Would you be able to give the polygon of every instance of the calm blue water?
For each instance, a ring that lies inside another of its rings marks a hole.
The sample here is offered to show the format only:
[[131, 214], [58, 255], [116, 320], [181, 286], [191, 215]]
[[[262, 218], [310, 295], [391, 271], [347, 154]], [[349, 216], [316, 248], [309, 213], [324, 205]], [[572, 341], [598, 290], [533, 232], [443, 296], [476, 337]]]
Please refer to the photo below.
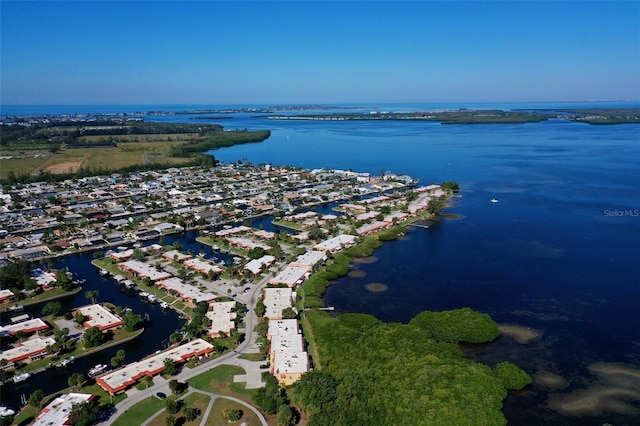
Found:
[[[329, 288], [324, 301], [341, 312], [367, 312], [387, 321], [406, 321], [422, 310], [440, 310], [468, 306], [488, 313], [500, 323], [533, 329], [539, 336], [526, 344], [504, 336], [492, 344], [466, 349], [469, 355], [488, 364], [509, 359], [537, 377], [555, 377], [552, 384], [542, 379], [524, 392], [507, 398], [504, 411], [511, 424], [636, 424], [640, 409], [640, 383], [629, 375], [597, 376], [593, 367], [603, 362], [612, 368], [640, 369], [640, 216], [640, 128], [634, 125], [594, 126], [557, 120], [525, 125], [445, 125], [415, 122], [306, 122], [257, 119], [248, 114], [235, 114], [233, 119], [218, 121], [227, 128], [272, 129], [272, 136], [262, 143], [241, 145], [210, 152], [223, 162], [247, 161], [314, 168], [342, 168], [379, 174], [382, 169], [419, 177], [424, 184], [452, 179], [461, 185], [461, 196], [448, 211], [456, 217], [442, 220], [427, 230], [415, 229], [403, 240], [385, 244], [368, 263], [358, 263], [361, 278], [344, 277]], [[363, 106], [363, 110], [441, 109], [474, 105], [385, 105]], [[632, 388], [631, 397], [601, 398], [602, 404], [581, 404], [580, 396], [598, 396]], [[552, 108], [595, 105], [513, 104], [485, 106], [489, 108]], [[363, 285], [375, 282], [386, 284], [389, 290], [378, 293], [368, 292]], [[153, 117], [159, 121], [190, 121], [188, 116]], [[165, 108], [136, 106], [116, 111], [141, 111]], [[498, 197], [497, 205], [488, 201]], [[10, 114], [8, 106], [1, 113]], [[180, 105], [176, 110], [190, 109]]]

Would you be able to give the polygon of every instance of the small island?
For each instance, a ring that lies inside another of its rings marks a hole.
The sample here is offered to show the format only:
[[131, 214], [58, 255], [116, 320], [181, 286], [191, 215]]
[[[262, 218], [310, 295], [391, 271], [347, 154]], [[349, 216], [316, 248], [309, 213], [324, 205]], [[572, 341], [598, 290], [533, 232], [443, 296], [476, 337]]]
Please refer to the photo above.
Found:
[[263, 117], [272, 120], [301, 120], [334, 121], [427, 121], [438, 122], [442, 124], [499, 124], [532, 123], [544, 121], [552, 117], [552, 115], [543, 113], [519, 111], [485, 110], [476, 110], [461, 109], [449, 111], [420, 111], [382, 112], [374, 111], [367, 113], [343, 113], [292, 115], [271, 115]]

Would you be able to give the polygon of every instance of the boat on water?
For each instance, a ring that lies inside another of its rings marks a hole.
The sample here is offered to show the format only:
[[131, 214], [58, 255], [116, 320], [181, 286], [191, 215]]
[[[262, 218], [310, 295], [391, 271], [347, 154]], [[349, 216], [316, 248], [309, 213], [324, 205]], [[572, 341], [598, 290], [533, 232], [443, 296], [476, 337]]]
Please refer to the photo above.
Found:
[[100, 269], [98, 272], [101, 276], [105, 276], [109, 274], [109, 272], [108, 271], [104, 269]]
[[152, 303], [156, 303], [158, 300], [157, 296], [153, 295], [154, 294], [149, 294], [147, 297], [148, 302]]
[[0, 406], [0, 417], [11, 416], [15, 414], [15, 410], [9, 408], [5, 406]]
[[498, 199], [494, 198], [490, 200], [492, 203], [498, 203], [499, 201]]
[[17, 304], [8, 308], [9, 311], [14, 312], [22, 311], [24, 309], [24, 305], [18, 304]]
[[90, 369], [88, 373], [89, 377], [95, 377], [100, 374], [107, 370], [107, 364], [98, 364]]
[[31, 374], [27, 373], [23, 373], [12, 378], [15, 383], [18, 383], [27, 380], [30, 376], [31, 378]]
[[160, 307], [163, 309], [167, 309], [171, 306], [168, 303], [163, 301], [163, 302], [160, 303]]
[[65, 358], [61, 363], [61, 366], [64, 367], [65, 367], [73, 363], [75, 359], [73, 356]]
[[142, 291], [142, 292], [139, 293], [141, 298], [145, 298], [149, 297], [150, 294], [147, 292]]

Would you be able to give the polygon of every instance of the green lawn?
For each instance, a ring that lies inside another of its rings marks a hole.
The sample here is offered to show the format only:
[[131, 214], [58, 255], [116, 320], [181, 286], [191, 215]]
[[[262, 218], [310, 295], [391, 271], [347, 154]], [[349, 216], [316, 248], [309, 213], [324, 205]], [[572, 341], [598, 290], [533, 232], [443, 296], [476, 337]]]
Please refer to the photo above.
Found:
[[21, 304], [26, 306], [28, 305], [40, 303], [44, 301], [60, 299], [66, 297], [74, 295], [81, 291], [82, 287], [78, 286], [72, 290], [68, 291], [61, 288], [54, 288], [50, 290], [43, 291], [43, 292], [34, 296], [31, 296], [24, 299], [16, 300], [6, 305], [6, 309], [7, 308], [14, 305]]
[[[261, 423], [257, 416], [245, 406], [234, 401], [221, 398], [217, 398], [214, 403], [206, 424], [209, 426], [223, 426], [231, 424], [233, 425], [246, 424], [250, 426], [261, 425]], [[225, 420], [222, 413], [227, 409], [237, 409], [241, 410], [243, 414], [241, 419], [237, 422], [229, 423]]]
[[255, 390], [247, 390], [244, 383], [233, 383], [233, 376], [240, 374], [246, 374], [245, 370], [236, 366], [222, 365], [188, 380], [189, 385], [195, 388], [215, 393], [234, 396], [251, 403], [251, 397]]
[[[186, 426], [196, 426], [200, 425], [204, 413], [210, 401], [211, 397], [200, 393], [190, 393], [184, 400], [187, 406], [198, 408], [200, 411], [200, 416], [191, 422], [187, 422], [184, 418], [184, 409], [177, 413], [175, 418], [184, 420], [184, 423], [177, 423]], [[165, 426], [166, 411], [164, 411], [149, 423], [150, 426]]]
[[138, 403], [126, 411], [115, 420], [113, 424], [115, 426], [124, 426], [139, 425], [148, 419], [158, 411], [165, 407], [165, 402], [154, 396], [152, 396]]

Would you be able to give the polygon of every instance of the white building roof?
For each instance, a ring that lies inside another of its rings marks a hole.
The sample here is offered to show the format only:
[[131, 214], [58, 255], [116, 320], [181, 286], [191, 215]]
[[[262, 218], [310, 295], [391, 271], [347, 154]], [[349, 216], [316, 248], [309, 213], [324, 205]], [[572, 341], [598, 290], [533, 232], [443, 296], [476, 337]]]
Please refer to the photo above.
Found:
[[86, 402], [92, 399], [95, 396], [91, 394], [75, 393], [70, 393], [58, 396], [45, 407], [36, 418], [32, 426], [41, 426], [64, 425], [68, 424], [69, 418], [72, 411], [73, 405]]
[[201, 260], [197, 258], [193, 258], [187, 260], [183, 262], [184, 266], [197, 271], [208, 274], [211, 270], [215, 273], [222, 273], [223, 269], [217, 265]]
[[272, 278], [269, 282], [273, 284], [285, 284], [290, 287], [294, 287], [298, 281], [304, 279], [306, 274], [309, 274], [310, 268], [306, 266], [293, 266], [290, 264], [283, 270], [279, 274]]
[[41, 338], [37, 337], [24, 341], [17, 346], [0, 353], [0, 359], [7, 359], [8, 361], [19, 357], [24, 358], [44, 350], [49, 345], [53, 345], [55, 341], [54, 337]]
[[295, 353], [304, 351], [304, 342], [302, 334], [277, 334], [272, 337], [271, 341], [270, 350], [272, 354], [285, 353]]
[[265, 268], [271, 265], [275, 261], [275, 257], [270, 255], [265, 255], [260, 258], [251, 260], [243, 267], [256, 275], [260, 273]]
[[288, 286], [287, 288], [264, 288], [264, 300], [263, 302], [266, 308], [265, 317], [272, 319], [282, 318], [282, 311], [288, 307], [292, 307], [293, 301], [293, 290]]
[[290, 352], [286, 353], [279, 353], [275, 355], [273, 369], [275, 375], [279, 374], [304, 373], [309, 371], [309, 361], [307, 352]]
[[168, 358], [176, 362], [184, 362], [191, 356], [196, 353], [213, 350], [214, 346], [201, 339], [195, 339], [195, 340], [160, 353], [153, 356], [131, 364], [102, 376], [97, 380], [114, 390], [132, 384], [138, 379], [146, 375], [154, 375], [164, 369], [164, 360]]
[[172, 277], [161, 281], [156, 282], [156, 286], [163, 287], [169, 290], [173, 290], [179, 293], [180, 297], [184, 299], [189, 299], [196, 302], [216, 300], [217, 296], [213, 293], [207, 292], [206, 293], [176, 277]]
[[28, 332], [32, 330], [46, 329], [50, 327], [40, 318], [36, 318], [34, 319], [30, 319], [26, 321], [19, 322], [9, 325], [4, 326], [0, 326], [0, 335], [7, 333], [14, 334], [19, 331], [23, 331]]
[[223, 332], [228, 335], [235, 327], [234, 319], [236, 318], [236, 313], [231, 311], [235, 308], [236, 301], [230, 301], [226, 302], [216, 302], [209, 305], [213, 309], [205, 314], [212, 322], [209, 334], [216, 337], [221, 330]]
[[90, 319], [83, 323], [87, 327], [92, 327], [96, 326], [102, 330], [122, 324], [122, 319], [104, 307], [98, 304], [94, 304], [81, 307], [76, 309], [86, 316]]
[[321, 251], [317, 251], [311, 250], [313, 251], [308, 251], [303, 254], [298, 256], [296, 260], [289, 265], [295, 266], [299, 266], [303, 267], [306, 266], [310, 269], [319, 262], [320, 262], [327, 258], [325, 253]]
[[325, 251], [330, 250], [328, 251], [334, 252], [353, 245], [355, 242], [357, 237], [351, 235], [345, 234], [341, 234], [337, 236], [317, 244], [313, 248], [316, 250]]
[[280, 319], [276, 320], [270, 320], [267, 335], [270, 339], [271, 338], [276, 335], [299, 334], [299, 328], [297, 319]]
[[133, 271], [142, 278], [149, 277], [151, 281], [155, 281], [160, 280], [171, 277], [171, 274], [164, 271], [158, 271], [153, 267], [147, 264], [140, 261], [134, 260], [123, 262], [117, 265], [122, 269], [123, 268]]

